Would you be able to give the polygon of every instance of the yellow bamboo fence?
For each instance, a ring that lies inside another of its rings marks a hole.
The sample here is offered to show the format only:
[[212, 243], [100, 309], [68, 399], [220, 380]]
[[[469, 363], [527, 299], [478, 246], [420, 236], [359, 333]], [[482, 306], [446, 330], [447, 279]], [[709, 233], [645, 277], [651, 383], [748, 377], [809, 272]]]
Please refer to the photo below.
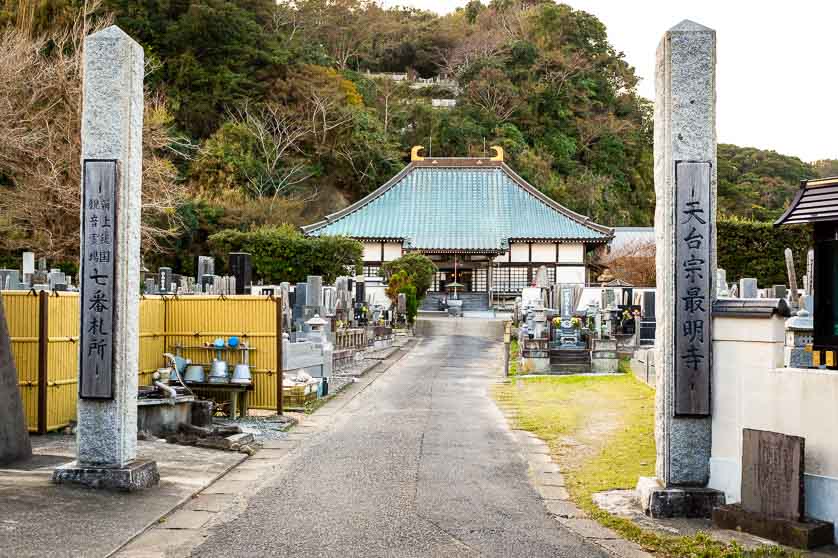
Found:
[[[200, 347], [219, 337], [226, 339], [235, 335], [251, 348], [250, 361], [254, 382], [254, 389], [249, 407], [275, 410], [279, 407], [277, 388], [277, 319], [279, 315], [275, 299], [249, 296], [205, 296], [175, 297], [143, 296], [140, 306], [139, 384], [150, 385], [152, 373], [165, 364], [163, 352], [178, 353], [199, 363], [211, 363], [213, 353]], [[44, 433], [62, 428], [75, 421], [78, 386], [79, 293], [1, 291], [3, 299], [29, 432]], [[229, 364], [233, 366], [240, 360], [231, 358]]]

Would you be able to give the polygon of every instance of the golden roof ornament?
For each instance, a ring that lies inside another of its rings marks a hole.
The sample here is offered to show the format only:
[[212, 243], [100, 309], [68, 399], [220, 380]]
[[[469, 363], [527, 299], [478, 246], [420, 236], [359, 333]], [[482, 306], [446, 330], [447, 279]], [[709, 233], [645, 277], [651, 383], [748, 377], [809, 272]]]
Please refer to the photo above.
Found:
[[422, 161], [426, 158], [418, 154], [419, 152], [424, 150], [424, 146], [413, 146], [411, 150], [411, 162]]

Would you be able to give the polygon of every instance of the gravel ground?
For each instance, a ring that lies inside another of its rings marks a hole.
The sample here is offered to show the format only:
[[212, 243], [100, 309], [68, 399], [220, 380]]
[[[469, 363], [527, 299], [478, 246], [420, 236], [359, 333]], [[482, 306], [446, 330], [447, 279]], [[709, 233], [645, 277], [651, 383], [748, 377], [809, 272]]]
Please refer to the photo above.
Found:
[[273, 416], [251, 416], [234, 420], [217, 417], [213, 419], [213, 425], [224, 426], [238, 425], [243, 432], [253, 434], [256, 441], [282, 439], [287, 437], [287, 430], [298, 422], [292, 417], [271, 415]]

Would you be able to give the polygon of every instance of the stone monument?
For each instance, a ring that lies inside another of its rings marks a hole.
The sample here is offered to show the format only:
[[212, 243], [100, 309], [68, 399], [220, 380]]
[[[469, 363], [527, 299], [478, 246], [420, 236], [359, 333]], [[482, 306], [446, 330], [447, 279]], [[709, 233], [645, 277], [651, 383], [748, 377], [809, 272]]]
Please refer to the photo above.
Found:
[[718, 507], [713, 513], [714, 523], [721, 528], [741, 530], [774, 540], [782, 544], [808, 549], [832, 543], [833, 539], [833, 525], [829, 523], [805, 518], [805, 497], [804, 482], [805, 460], [805, 440], [801, 437], [745, 428], [742, 434], [742, 460], [741, 503]]
[[25, 415], [18, 382], [18, 377], [12, 353], [9, 334], [2, 299], [0, 295], [0, 464], [8, 463], [30, 457], [32, 452], [27, 427]]
[[792, 250], [789, 248], [785, 248], [784, 255], [787, 269], [789, 284], [789, 301], [794, 309], [799, 306], [799, 297], [797, 279], [794, 260]]
[[724, 502], [723, 493], [707, 488], [711, 447], [710, 383], [712, 356], [712, 307], [716, 269], [716, 36], [714, 30], [686, 20], [667, 31], [657, 50], [655, 121], [656, 258], [658, 303], [656, 307], [657, 345], [655, 364], [657, 375], [655, 436], [657, 449], [656, 478], [640, 478], [638, 492], [644, 512], [656, 517], [709, 517], [713, 507]]
[[158, 484], [159, 476], [155, 462], [137, 460], [137, 397], [138, 381], [140, 242], [144, 54], [142, 47], [115, 25], [85, 38], [82, 127], [81, 298], [81, 336], [79, 347], [78, 460], [54, 471], [53, 482], [80, 484], [88, 487], [133, 490]]
[[756, 278], [741, 278], [739, 282], [739, 298], [758, 298], [759, 294], [758, 283]]

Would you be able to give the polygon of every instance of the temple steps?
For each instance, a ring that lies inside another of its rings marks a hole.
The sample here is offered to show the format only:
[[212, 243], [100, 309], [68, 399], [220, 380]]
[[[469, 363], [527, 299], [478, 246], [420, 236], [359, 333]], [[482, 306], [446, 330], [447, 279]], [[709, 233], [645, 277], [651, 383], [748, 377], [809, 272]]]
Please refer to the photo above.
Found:
[[[488, 311], [490, 308], [488, 293], [458, 293], [458, 298], [463, 301], [463, 311]], [[420, 306], [420, 310], [425, 311], [435, 311], [440, 309], [439, 303], [442, 299], [447, 298], [451, 300], [452, 296], [445, 293], [437, 292], [427, 292]]]

